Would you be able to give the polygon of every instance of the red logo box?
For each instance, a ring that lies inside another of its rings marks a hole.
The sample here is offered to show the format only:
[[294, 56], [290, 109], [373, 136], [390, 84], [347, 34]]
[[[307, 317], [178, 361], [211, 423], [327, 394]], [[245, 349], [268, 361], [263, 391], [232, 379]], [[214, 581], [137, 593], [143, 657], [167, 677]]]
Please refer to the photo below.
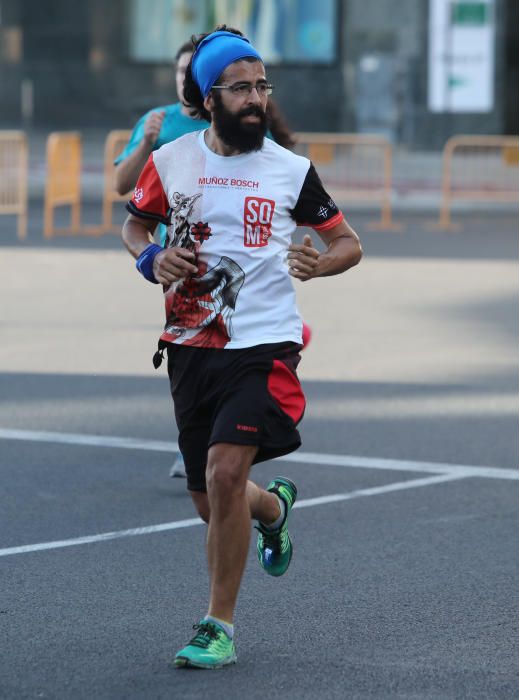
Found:
[[244, 205], [244, 247], [262, 247], [267, 246], [271, 235], [271, 228], [275, 205], [275, 201], [263, 198], [255, 197], [246, 197]]

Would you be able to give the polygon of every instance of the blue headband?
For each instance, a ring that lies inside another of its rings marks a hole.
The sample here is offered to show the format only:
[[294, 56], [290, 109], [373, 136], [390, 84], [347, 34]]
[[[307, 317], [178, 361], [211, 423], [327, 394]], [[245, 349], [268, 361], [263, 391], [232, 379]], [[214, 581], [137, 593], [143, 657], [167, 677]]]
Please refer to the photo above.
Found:
[[253, 57], [260, 61], [263, 59], [246, 38], [227, 31], [216, 31], [205, 37], [194, 52], [191, 67], [193, 77], [200, 89], [204, 98], [208, 95], [213, 85], [226, 68], [235, 61], [248, 57]]

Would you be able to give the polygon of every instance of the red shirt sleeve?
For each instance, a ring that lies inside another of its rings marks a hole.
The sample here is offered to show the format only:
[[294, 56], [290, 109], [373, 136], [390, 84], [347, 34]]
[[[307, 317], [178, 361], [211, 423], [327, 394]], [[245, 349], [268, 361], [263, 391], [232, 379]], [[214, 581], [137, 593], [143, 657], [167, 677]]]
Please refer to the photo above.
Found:
[[149, 157], [140, 175], [134, 191], [132, 199], [127, 203], [126, 208], [129, 212], [137, 217], [156, 220], [165, 224], [169, 223], [170, 208], [169, 203], [160, 178], [155, 166], [152, 153]]

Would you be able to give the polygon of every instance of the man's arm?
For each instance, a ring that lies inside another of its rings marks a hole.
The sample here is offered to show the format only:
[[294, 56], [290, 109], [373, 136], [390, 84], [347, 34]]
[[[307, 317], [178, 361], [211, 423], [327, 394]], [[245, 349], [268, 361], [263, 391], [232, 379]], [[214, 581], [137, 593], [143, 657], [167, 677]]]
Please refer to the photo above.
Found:
[[144, 125], [144, 134], [142, 139], [138, 146], [123, 160], [115, 167], [115, 184], [116, 190], [121, 196], [134, 188], [141, 172], [155, 144], [160, 133], [165, 114], [165, 111], [153, 112], [146, 118]]
[[312, 163], [310, 164], [295, 207], [291, 212], [293, 218], [299, 225], [308, 226], [314, 229], [326, 245], [326, 250], [321, 253], [313, 246], [311, 236], [306, 234], [302, 244], [292, 244], [289, 248], [288, 261], [290, 274], [303, 281], [316, 277], [335, 275], [345, 271], [359, 262], [362, 256], [362, 250], [358, 236], [345, 220], [334, 201], [326, 191]]
[[362, 250], [358, 236], [344, 219], [340, 223], [325, 231], [316, 231], [327, 247], [325, 251], [320, 253], [313, 245], [310, 234], [305, 235], [302, 244], [292, 244], [289, 248], [288, 258], [289, 272], [292, 276], [304, 281], [317, 277], [329, 276], [339, 274], [358, 264], [362, 256]]
[[[179, 247], [174, 247], [166, 249], [162, 249], [153, 257], [153, 273], [157, 282], [167, 286], [182, 278], [197, 274], [198, 268], [194, 265], [195, 259], [194, 253]], [[155, 220], [137, 217], [130, 213], [123, 226], [122, 237], [124, 244], [132, 256], [136, 259], [153, 243], [153, 232], [157, 224]]]

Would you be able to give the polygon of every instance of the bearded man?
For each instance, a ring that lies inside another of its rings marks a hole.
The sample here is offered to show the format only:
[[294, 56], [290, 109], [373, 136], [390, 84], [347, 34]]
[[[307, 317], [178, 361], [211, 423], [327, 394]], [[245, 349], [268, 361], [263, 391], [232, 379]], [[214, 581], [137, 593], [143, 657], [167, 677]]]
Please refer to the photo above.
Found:
[[[127, 249], [137, 259], [137, 268], [148, 281], [163, 285], [167, 320], [155, 358], [158, 365], [165, 350], [181, 450], [185, 460], [188, 490], [198, 513], [206, 523], [210, 592], [207, 613], [196, 626], [196, 636], [174, 656], [176, 667], [218, 668], [236, 662], [234, 639], [234, 611], [246, 561], [251, 532], [251, 518], [258, 521], [257, 557], [264, 572], [277, 577], [286, 573], [294, 551], [287, 527], [289, 515], [298, 494], [294, 482], [283, 476], [275, 478], [263, 490], [249, 478], [252, 465], [295, 451], [302, 444], [297, 428], [306, 404], [296, 372], [302, 341], [302, 325], [291, 277], [303, 281], [344, 272], [358, 263], [362, 255], [359, 239], [323, 187], [312, 163], [266, 138], [266, 107], [272, 90], [260, 55], [245, 37], [223, 27], [198, 38], [184, 81], [184, 98], [198, 115], [210, 121], [208, 129], [182, 137], [152, 153], [138, 181], [122, 234]], [[312, 227], [323, 241], [325, 250], [319, 253], [308, 234], [300, 245], [291, 242], [298, 224]], [[168, 225], [168, 243], [165, 249], [153, 243], [153, 232], [158, 222]], [[190, 202], [182, 211], [182, 221], [177, 220], [178, 201]], [[181, 230], [189, 235], [174, 235]]]

